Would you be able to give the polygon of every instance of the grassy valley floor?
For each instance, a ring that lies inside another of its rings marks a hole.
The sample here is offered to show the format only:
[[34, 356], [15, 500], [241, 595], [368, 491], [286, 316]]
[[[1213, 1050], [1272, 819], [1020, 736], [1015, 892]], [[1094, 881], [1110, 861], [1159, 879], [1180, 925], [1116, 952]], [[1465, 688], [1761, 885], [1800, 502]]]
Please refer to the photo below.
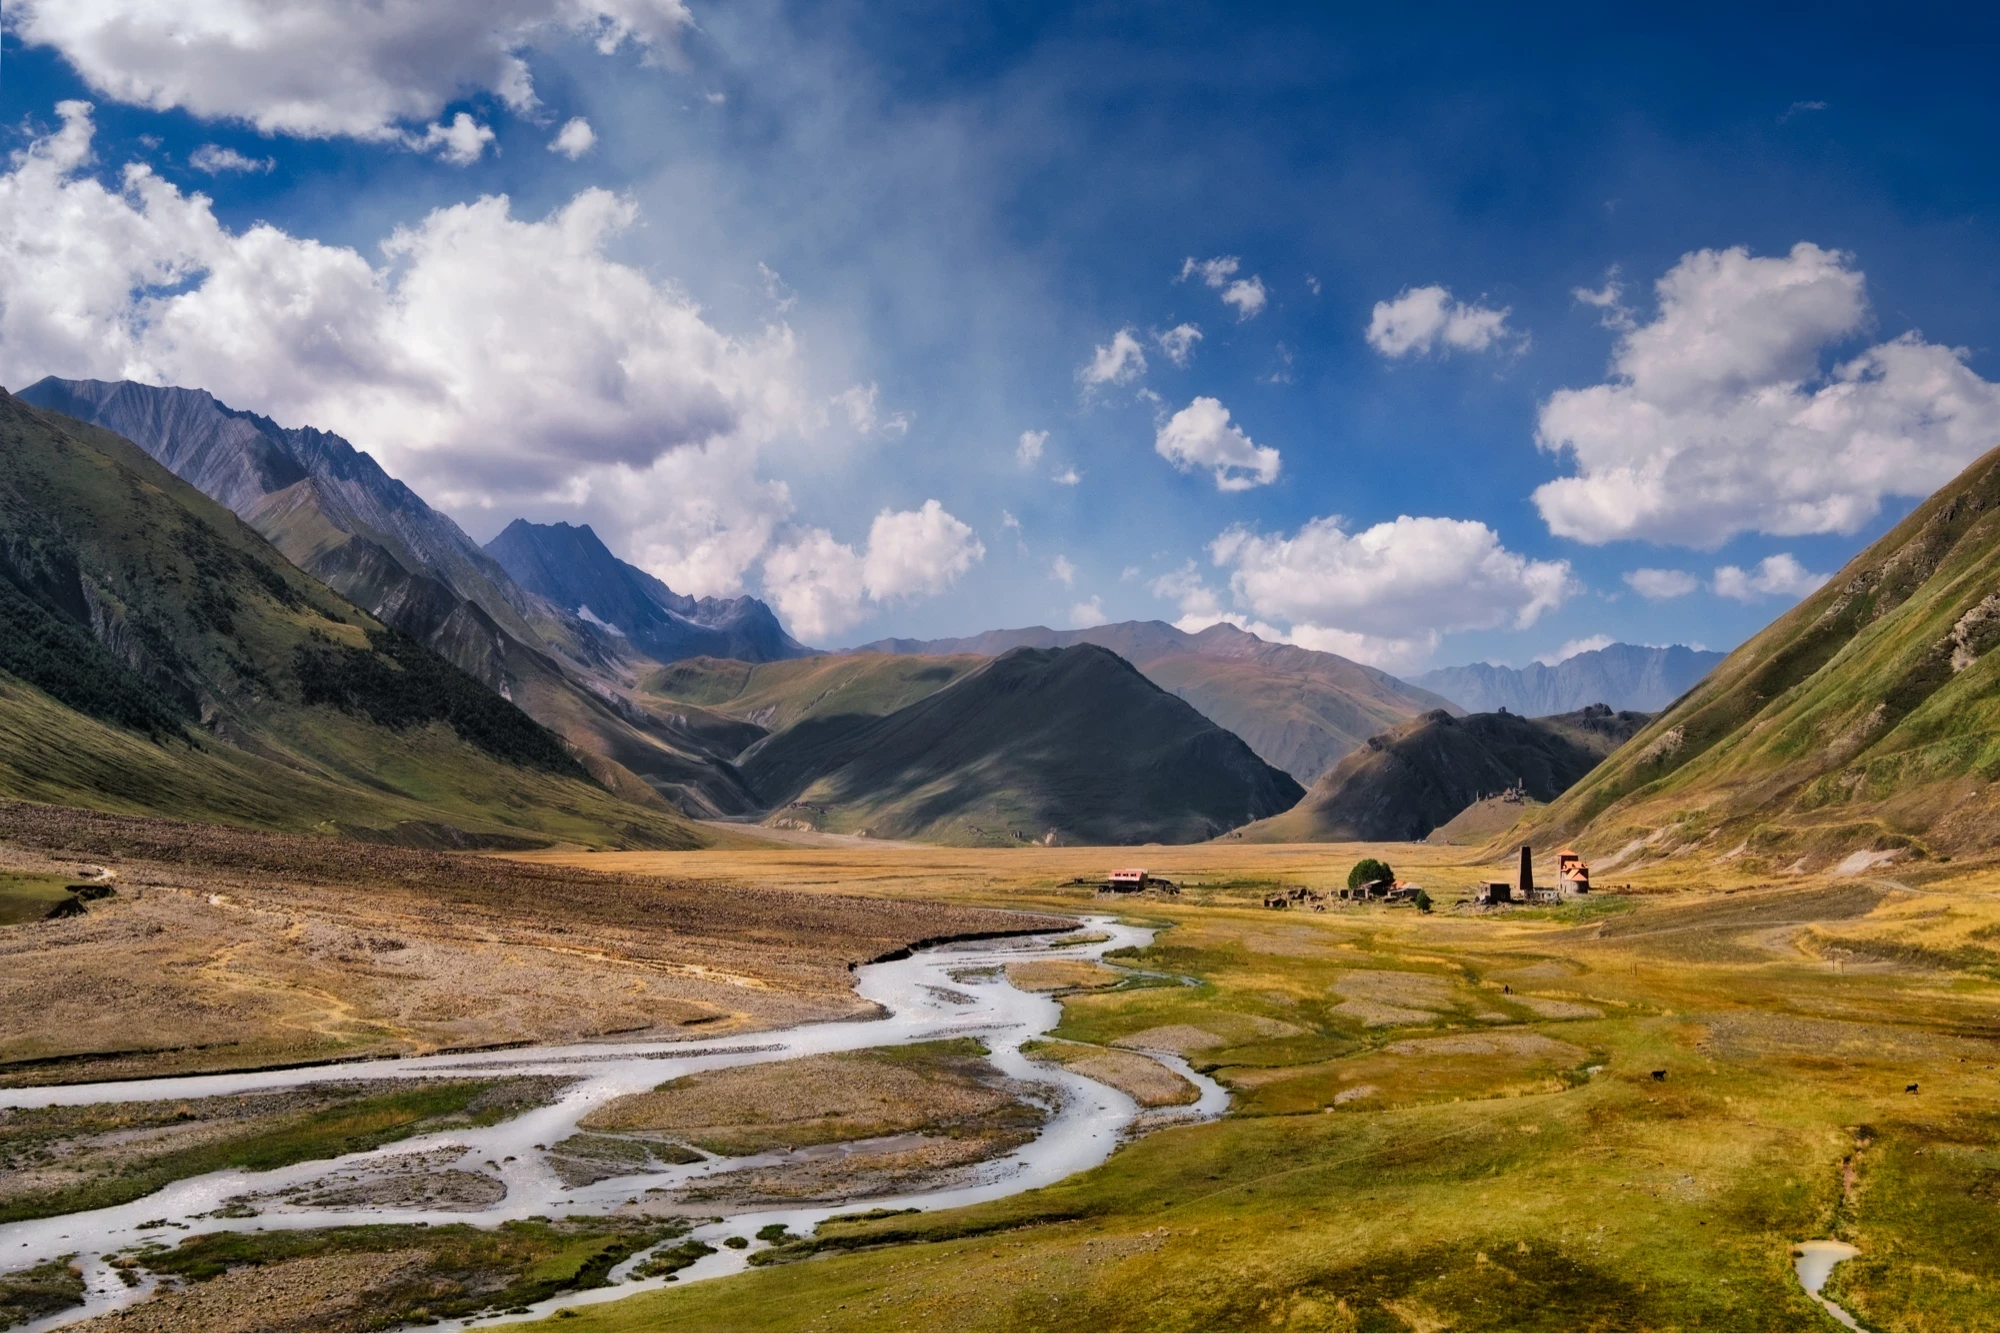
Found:
[[[564, 1329], [1587, 1328], [1838, 1329], [1792, 1276], [1793, 1246], [1831, 1236], [1859, 1247], [1825, 1289], [1871, 1329], [1986, 1329], [2000, 1317], [2000, 874], [1963, 863], [1913, 862], [1842, 877], [1759, 877], [1730, 862], [1658, 862], [1608, 876], [1620, 889], [1557, 907], [1477, 911], [1461, 899], [1510, 868], [1435, 844], [975, 850], [861, 844], [479, 858], [343, 849], [344, 871], [281, 840], [224, 841], [176, 861], [158, 824], [73, 829], [66, 861], [25, 825], [6, 854], [24, 903], [107, 871], [116, 891], [76, 916], [0, 928], [18, 961], [52, 950], [110, 984], [111, 944], [127, 941], [121, 985], [172, 986], [229, 1004], [177, 1012], [174, 1054], [98, 1055], [12, 1069], [16, 1081], [74, 1078], [86, 1068], [224, 1068], [262, 1048], [228, 1035], [347, 1006], [406, 1050], [444, 1037], [434, 1009], [454, 988], [411, 989], [463, 951], [463, 979], [510, 958], [551, 960], [549, 971], [511, 973], [552, 1017], [572, 998], [699, 1016], [736, 1028], [852, 1011], [845, 964], [894, 942], [993, 927], [995, 906], [1064, 916], [1108, 912], [1160, 927], [1152, 945], [1091, 965], [1022, 966], [1013, 981], [1061, 1000], [1061, 1024], [1029, 1053], [1119, 1086], [1156, 1111], [1106, 1164], [1045, 1189], [957, 1211], [884, 1214], [862, 1198], [900, 1173], [973, 1160], [1032, 1132], [1033, 1120], [969, 1044], [843, 1055], [699, 1077], [607, 1107], [565, 1152], [581, 1178], [615, 1171], [622, 1154], [800, 1146], [792, 1177], [729, 1179], [726, 1201], [632, 1202], [631, 1216], [509, 1225], [188, 1236], [141, 1261], [182, 1286], [105, 1323], [134, 1329], [271, 1318], [358, 1329], [408, 1314], [492, 1310], [600, 1282], [612, 1259], [669, 1234], [677, 1212], [725, 1211], [746, 1200], [857, 1199], [809, 1237], [780, 1237], [747, 1273], [571, 1309], [541, 1327]], [[359, 1087], [330, 1104], [134, 1109], [128, 1126], [89, 1110], [17, 1119], [11, 1170], [30, 1193], [89, 1188], [117, 1171], [333, 1152], [354, 1137], [392, 1139], [482, 1111], [492, 1094], [465, 1085], [390, 1108]], [[1365, 854], [1424, 884], [1438, 908], [1262, 906], [1277, 890], [1334, 888]], [[16, 1053], [88, 1036], [70, 1008], [10, 1005]], [[1194, 1092], [1169, 1066], [1178, 1057], [1230, 1088], [1229, 1115], [1175, 1126], [1168, 1114]], [[55, 1270], [0, 1275], [0, 1305], [46, 1313], [71, 1280]], [[1111, 865], [1145, 865], [1180, 888], [1113, 899], [1089, 883]], [[328, 1191], [403, 1187], [327, 1179]]]

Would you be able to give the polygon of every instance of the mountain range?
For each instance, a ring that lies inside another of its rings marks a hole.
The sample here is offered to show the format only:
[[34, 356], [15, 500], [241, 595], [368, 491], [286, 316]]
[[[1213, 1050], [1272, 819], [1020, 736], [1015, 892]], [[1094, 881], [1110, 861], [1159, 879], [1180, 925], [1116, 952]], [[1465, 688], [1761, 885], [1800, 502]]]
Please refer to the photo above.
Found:
[[1988, 850], [2000, 826], [2000, 624], [2000, 449], [1980, 458], [1798, 605], [1731, 654], [1693, 690], [1540, 816], [1540, 827], [1557, 836], [1590, 841], [1610, 864], [1674, 854], [1737, 862], [1749, 870], [1818, 869], [1834, 861], [1863, 869], [1872, 861]]
[[[11, 641], [0, 667], [1, 723], [22, 763], [0, 774], [0, 794], [293, 828], [313, 811], [312, 827], [359, 837], [475, 844], [542, 839], [689, 846], [704, 839], [673, 812], [798, 823], [803, 810], [817, 827], [952, 841], [1193, 841], [1284, 809], [1303, 789], [1232, 735], [1100, 649], [933, 658], [813, 655], [756, 599], [689, 599], [614, 557], [589, 527], [514, 523], [485, 549], [341, 437], [235, 411], [197, 390], [49, 379], [10, 404], [17, 411], [5, 605]], [[186, 505], [259, 553], [247, 566], [177, 561], [214, 543], [162, 514], [93, 512], [97, 490], [36, 480], [38, 467], [78, 472], [79, 439]], [[299, 581], [318, 591], [318, 619], [275, 629], [238, 610]], [[77, 554], [59, 535], [119, 531], [119, 552]], [[252, 641], [218, 647], [199, 640], [213, 626], [257, 627]], [[729, 700], [737, 715], [673, 693]], [[137, 437], [136, 445], [69, 412]], [[140, 587], [131, 571], [167, 572]]]
[[623, 801], [592, 781], [565, 743], [484, 684], [306, 574], [249, 526], [120, 437], [0, 393], [0, 794], [31, 800], [404, 842], [515, 846], [558, 841], [693, 847], [701, 838], [678, 816]]
[[995, 631], [971, 637], [925, 641], [889, 639], [861, 646], [854, 653], [993, 656], [1020, 647], [1047, 649], [1089, 644], [1105, 647], [1131, 663], [1156, 684], [1187, 701], [1208, 718], [1242, 738], [1261, 757], [1307, 785], [1343, 756], [1381, 731], [1429, 710], [1461, 711], [1451, 700], [1337, 655], [1267, 641], [1223, 622], [1191, 635], [1161, 621], [1134, 621], [1061, 632], [1042, 627]]
[[1273, 842], [1398, 841], [1423, 839], [1480, 800], [1518, 786], [1527, 800], [1553, 802], [1644, 726], [1649, 715], [1615, 711], [1601, 704], [1556, 717], [1528, 718], [1506, 711], [1457, 716], [1438, 709], [1373, 738], [1321, 777], [1293, 809], [1241, 832], [1248, 840]]
[[1436, 669], [1410, 678], [1415, 685], [1449, 699], [1469, 712], [1507, 711], [1536, 718], [1572, 712], [1598, 702], [1615, 709], [1654, 713], [1671, 705], [1722, 661], [1725, 655], [1676, 645], [1665, 647], [1617, 643], [1595, 650], [1578, 653], [1551, 666], [1537, 662], [1519, 669], [1484, 662]]

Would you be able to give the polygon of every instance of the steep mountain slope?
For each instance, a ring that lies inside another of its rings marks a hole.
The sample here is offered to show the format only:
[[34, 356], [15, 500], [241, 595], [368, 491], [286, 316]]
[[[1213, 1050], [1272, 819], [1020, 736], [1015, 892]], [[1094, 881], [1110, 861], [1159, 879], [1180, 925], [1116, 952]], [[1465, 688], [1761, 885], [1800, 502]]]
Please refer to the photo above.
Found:
[[677, 594], [657, 578], [615, 557], [588, 525], [535, 524], [518, 519], [484, 548], [521, 586], [563, 609], [628, 639], [643, 652], [662, 662], [702, 656], [760, 662], [802, 657], [813, 652], [788, 636], [769, 607], [752, 597], [696, 599]]
[[936, 655], [999, 654], [1015, 647], [1058, 648], [1087, 643], [1107, 648], [1133, 664], [1156, 684], [1180, 696], [1211, 720], [1242, 738], [1259, 756], [1306, 784], [1371, 736], [1430, 709], [1457, 710], [1450, 700], [1336, 655], [1268, 642], [1223, 622], [1191, 635], [1161, 621], [1115, 623], [1083, 630], [1056, 631], [1041, 627], [990, 632], [968, 638], [922, 641], [893, 639], [862, 646], [854, 651]]
[[118, 382], [66, 381], [50, 377], [22, 392], [23, 399], [124, 435], [179, 475], [234, 511], [299, 566], [372, 615], [431, 647], [579, 747], [593, 776], [630, 799], [658, 803], [664, 798], [692, 814], [741, 814], [755, 805], [739, 776], [701, 743], [622, 698], [620, 684], [637, 669], [623, 661], [624, 643], [521, 588], [453, 522], [339, 436], [311, 428], [285, 429], [266, 418], [228, 408], [203, 391]]
[[1608, 703], [1613, 709], [1655, 712], [1670, 706], [1724, 659], [1724, 654], [1680, 646], [1656, 647], [1620, 643], [1574, 655], [1552, 667], [1537, 662], [1518, 669], [1483, 662], [1437, 669], [1412, 678], [1415, 684], [1453, 701], [1472, 713], [1504, 710], [1531, 716], [1546, 716], [1574, 711], [1592, 703]]
[[1253, 841], [1398, 841], [1424, 838], [1481, 798], [1520, 783], [1533, 801], [1549, 802], [1576, 783], [1646, 723], [1647, 715], [1594, 706], [1566, 715], [1534, 720], [1502, 711], [1454, 717], [1440, 709], [1373, 739], [1325, 774], [1294, 809], [1241, 832]]
[[2000, 829], [2000, 656], [1991, 652], [2000, 642], [2000, 449], [1975, 462], [1817, 591], [1729, 656], [1698, 687], [1546, 812], [1541, 826], [1627, 857], [1677, 851], [1760, 860], [1772, 869], [1900, 848], [1958, 854], [1989, 849]]
[[550, 840], [690, 846], [699, 841], [682, 820], [619, 801], [591, 782], [560, 740], [472, 678], [305, 575], [237, 518], [118, 437], [0, 393], [0, 742], [0, 792], [32, 800], [404, 841], [515, 843]]
[[748, 750], [739, 760], [751, 784], [772, 804], [794, 803], [804, 817], [829, 830], [972, 844], [1051, 840], [1068, 843], [1194, 842], [1289, 807], [1301, 792], [1290, 776], [1263, 763], [1241, 741], [1151, 683], [1112, 652], [1088, 645], [1062, 650], [1015, 649], [905, 707], [876, 719], [843, 713], [807, 717]]

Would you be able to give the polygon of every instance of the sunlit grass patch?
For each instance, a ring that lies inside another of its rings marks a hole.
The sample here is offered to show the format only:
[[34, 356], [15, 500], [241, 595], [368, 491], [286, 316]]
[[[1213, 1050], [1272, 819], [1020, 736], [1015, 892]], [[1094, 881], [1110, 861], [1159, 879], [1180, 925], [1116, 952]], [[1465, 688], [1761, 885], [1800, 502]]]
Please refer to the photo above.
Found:
[[843, 1142], [911, 1132], [971, 1137], [1023, 1137], [1042, 1121], [1042, 1112], [1024, 1102], [988, 1062], [986, 1047], [976, 1039], [963, 1038], [775, 1061], [683, 1076], [648, 1092], [618, 1098], [586, 1116], [580, 1125], [595, 1132], [658, 1132], [712, 1153], [737, 1156], [774, 1149]]

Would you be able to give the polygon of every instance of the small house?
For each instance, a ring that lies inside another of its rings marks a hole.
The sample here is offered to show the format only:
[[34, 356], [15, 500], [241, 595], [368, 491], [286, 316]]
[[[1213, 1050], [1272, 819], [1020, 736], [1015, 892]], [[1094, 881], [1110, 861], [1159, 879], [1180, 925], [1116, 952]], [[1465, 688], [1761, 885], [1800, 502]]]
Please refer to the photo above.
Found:
[[1146, 889], [1149, 882], [1149, 874], [1146, 868], [1122, 868], [1112, 870], [1106, 875], [1105, 888], [1114, 893], [1140, 892]]
[[1573, 849], [1561, 849], [1558, 854], [1558, 887], [1563, 893], [1586, 894], [1590, 892], [1590, 868]]

